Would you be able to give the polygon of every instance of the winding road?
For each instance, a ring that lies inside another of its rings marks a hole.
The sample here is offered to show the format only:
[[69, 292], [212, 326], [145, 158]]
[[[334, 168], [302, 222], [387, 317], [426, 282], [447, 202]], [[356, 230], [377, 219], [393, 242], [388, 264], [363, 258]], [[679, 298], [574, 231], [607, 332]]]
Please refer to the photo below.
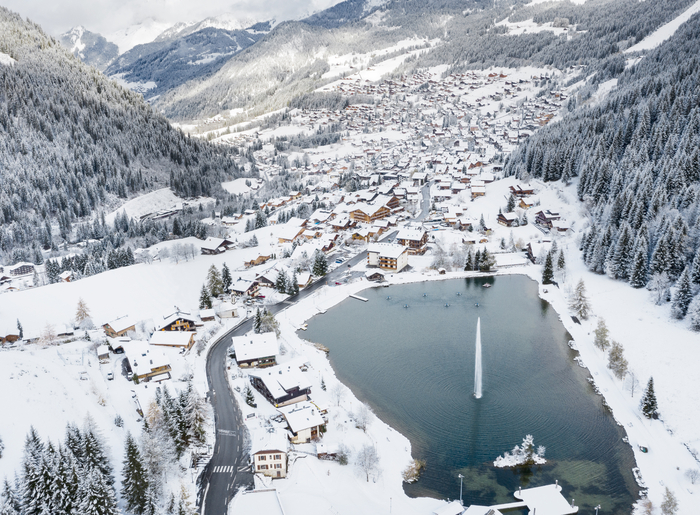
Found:
[[[229, 502], [240, 488], [251, 488], [253, 484], [253, 476], [246, 447], [248, 438], [247, 431], [242, 415], [227, 378], [226, 359], [228, 350], [232, 344], [232, 337], [243, 335], [252, 329], [254, 319], [248, 318], [230, 330], [211, 347], [207, 355], [206, 370], [209, 387], [208, 397], [213, 406], [215, 417], [216, 438], [211, 459], [199, 477], [198, 505], [201, 515], [227, 515]], [[367, 252], [365, 251], [351, 258], [325, 276], [284, 301], [267, 307], [270, 312], [275, 314], [308, 297], [328, 283], [332, 283], [340, 279], [347, 269], [366, 259]], [[430, 204], [429, 184], [422, 189], [421, 213], [414, 221], [422, 221], [428, 216]], [[399, 231], [395, 230], [385, 236], [382, 240], [392, 240]]]

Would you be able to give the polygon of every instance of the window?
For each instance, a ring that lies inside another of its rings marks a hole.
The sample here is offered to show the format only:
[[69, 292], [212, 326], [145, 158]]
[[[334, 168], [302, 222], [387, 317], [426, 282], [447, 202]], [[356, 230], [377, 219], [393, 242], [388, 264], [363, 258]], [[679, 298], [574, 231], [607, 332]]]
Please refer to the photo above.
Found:
[[266, 460], [266, 456], [264, 455], [260, 455], [259, 457], [259, 461], [264, 461]]
[[268, 468], [268, 466], [266, 465], [258, 465], [258, 470], [267, 470]]
[[276, 460], [280, 460], [282, 459], [280, 454], [276, 454], [278, 455], [274, 455], [274, 459]]
[[282, 467], [282, 465], [280, 464], [275, 464], [274, 468], [277, 469], [281, 469]]

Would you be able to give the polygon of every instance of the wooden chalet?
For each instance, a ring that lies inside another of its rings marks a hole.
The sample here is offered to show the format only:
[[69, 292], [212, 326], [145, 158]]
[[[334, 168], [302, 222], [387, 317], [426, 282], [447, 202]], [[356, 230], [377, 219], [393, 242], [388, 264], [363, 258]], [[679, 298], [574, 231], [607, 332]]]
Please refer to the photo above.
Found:
[[267, 332], [269, 333], [254, 334], [232, 338], [232, 344], [234, 351], [236, 361], [240, 367], [258, 367], [262, 368], [276, 365], [276, 357], [279, 353], [279, 346], [275, 332]]
[[263, 256], [265, 255], [259, 255], [259, 256], [249, 261], [243, 263], [246, 268], [250, 268], [254, 266], [258, 266], [263, 264], [267, 262], [267, 261], [271, 259], [271, 255]]
[[516, 226], [517, 222], [517, 215], [514, 213], [499, 213], [497, 217], [497, 221], [498, 223], [507, 227], [511, 227]]
[[149, 341], [150, 345], [162, 346], [180, 348], [190, 349], [194, 343], [194, 337], [195, 333], [190, 331], [170, 331], [163, 330], [159, 331], [155, 331]]
[[247, 280], [240, 278], [235, 282], [233, 283], [230, 289], [231, 293], [236, 296], [245, 296], [254, 297], [258, 294], [259, 286], [256, 281]]
[[250, 382], [273, 406], [279, 407], [304, 401], [306, 401], [311, 391], [311, 384], [304, 373], [298, 367], [291, 364], [278, 365], [259, 370], [253, 370], [249, 372]]
[[103, 328], [107, 336], [114, 338], [126, 336], [128, 332], [135, 331], [135, 322], [130, 316], [123, 316], [103, 325]]
[[534, 190], [532, 189], [526, 189], [519, 185], [515, 185], [517, 186], [510, 186], [510, 190], [513, 195], [517, 197], [522, 197], [529, 196], [534, 194]]
[[420, 255], [424, 254], [427, 249], [428, 233], [423, 229], [418, 229], [402, 228], [397, 235], [397, 242], [402, 245], [408, 248], [408, 253], [412, 255], [420, 254]]
[[202, 255], [214, 255], [222, 253], [234, 247], [234, 242], [230, 240], [226, 239], [212, 237], [208, 237], [200, 246]]
[[354, 210], [349, 213], [352, 220], [370, 224], [375, 221], [391, 215], [391, 209], [383, 205], [375, 205], [361, 204]]
[[556, 220], [560, 220], [560, 216], [558, 212], [553, 212], [549, 210], [540, 210], [536, 214], [535, 222], [539, 225], [551, 229], [552, 227], [552, 222]]
[[178, 311], [162, 318], [163, 319], [156, 328], [157, 331], [194, 331], [196, 330], [195, 326], [196, 320], [190, 313]]
[[310, 403], [305, 402], [300, 404], [296, 404], [279, 410], [283, 415], [291, 432], [290, 441], [294, 444], [308, 443], [321, 437], [326, 422], [317, 407]]
[[150, 346], [147, 341], [135, 341], [122, 342], [121, 346], [125, 353], [130, 368], [135, 378], [139, 381], [160, 381], [170, 379], [172, 370], [169, 361], [161, 349]]

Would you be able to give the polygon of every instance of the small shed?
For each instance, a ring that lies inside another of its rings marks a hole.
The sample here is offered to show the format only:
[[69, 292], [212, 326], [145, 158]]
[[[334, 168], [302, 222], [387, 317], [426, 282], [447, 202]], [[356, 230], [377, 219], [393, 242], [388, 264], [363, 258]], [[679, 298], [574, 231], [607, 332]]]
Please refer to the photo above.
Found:
[[109, 354], [110, 350], [108, 345], [104, 344], [103, 345], [99, 345], [97, 349], [98, 360], [102, 363], [108, 363], [109, 361]]

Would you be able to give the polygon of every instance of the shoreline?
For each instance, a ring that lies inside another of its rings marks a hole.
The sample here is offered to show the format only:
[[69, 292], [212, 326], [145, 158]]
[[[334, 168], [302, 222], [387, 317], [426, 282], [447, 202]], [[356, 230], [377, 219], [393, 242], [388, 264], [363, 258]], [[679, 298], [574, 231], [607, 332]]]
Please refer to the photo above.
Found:
[[[298, 336], [295, 332], [313, 317], [337, 305], [352, 295], [357, 295], [366, 289], [397, 285], [433, 281], [512, 275], [523, 275], [538, 283], [538, 298], [548, 302], [556, 312], [562, 325], [571, 336], [574, 343], [569, 346], [578, 353], [576, 362], [587, 370], [596, 391], [607, 406], [616, 423], [624, 429], [626, 436], [626, 442], [633, 450], [635, 465], [631, 471], [637, 482], [640, 490], [651, 489], [655, 485], [646, 485], [638, 479], [645, 477], [645, 472], [649, 472], [659, 463], [652, 463], [647, 466], [640, 464], [639, 455], [641, 451], [635, 444], [636, 440], [634, 431], [630, 432], [630, 428], [634, 428], [634, 421], [623, 415], [626, 410], [620, 409], [619, 399], [613, 399], [614, 394], [623, 393], [619, 387], [611, 392], [605, 379], [609, 372], [600, 359], [596, 360], [594, 354], [598, 350], [593, 347], [593, 337], [586, 334], [582, 326], [577, 326], [569, 316], [567, 303], [562, 289], [554, 286], [545, 288], [539, 279], [540, 267], [535, 264], [489, 272], [469, 272], [463, 271], [440, 274], [435, 270], [427, 273], [418, 271], [388, 275], [386, 283], [372, 284], [363, 279], [344, 285], [323, 288], [300, 304], [292, 306], [278, 314], [278, 319], [286, 318], [282, 338], [288, 337], [287, 331], [291, 329], [295, 338], [299, 338], [308, 348], [314, 348], [313, 343]], [[335, 374], [328, 356], [324, 354], [327, 365]], [[635, 512], [641, 498], [637, 498], [635, 506], [631, 513]], [[426, 499], [422, 497], [410, 497], [404, 493], [407, 499]], [[290, 319], [296, 320], [296, 327], [292, 323]], [[359, 401], [353, 392], [353, 400]], [[383, 425], [393, 429], [382, 420]], [[666, 436], [670, 436], [667, 432], [663, 431]]]

